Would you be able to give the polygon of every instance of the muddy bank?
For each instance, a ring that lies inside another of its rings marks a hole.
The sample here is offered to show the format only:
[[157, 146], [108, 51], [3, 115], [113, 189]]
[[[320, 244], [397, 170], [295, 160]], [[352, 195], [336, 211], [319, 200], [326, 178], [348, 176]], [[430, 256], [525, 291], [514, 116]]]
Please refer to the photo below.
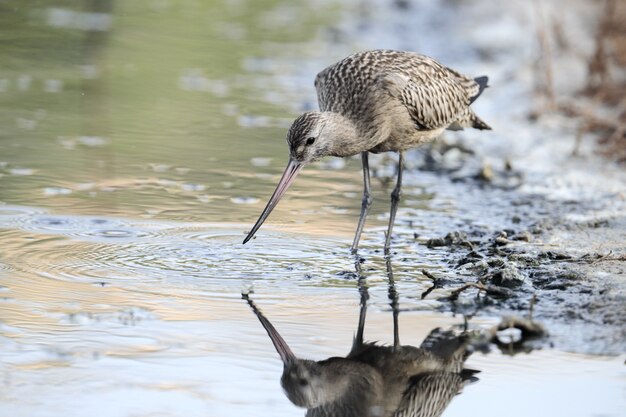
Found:
[[551, 336], [546, 342], [561, 349], [594, 353], [614, 354], [623, 353], [626, 339], [626, 223], [624, 194], [609, 193], [588, 198], [550, 199], [548, 195], [526, 193], [524, 188], [526, 173], [509, 160], [503, 160], [500, 167], [492, 167], [482, 162], [483, 156], [451, 141], [444, 140], [411, 154], [414, 168], [410, 175], [417, 179], [433, 174], [440, 178], [435, 199], [454, 198], [457, 210], [442, 214], [436, 219], [407, 215], [401, 217], [402, 226], [395, 240], [394, 266], [398, 269], [414, 270], [425, 258], [441, 260], [433, 266], [442, 268], [423, 271], [433, 286], [420, 296], [440, 301], [439, 309], [467, 315], [512, 315], [527, 317], [532, 309], [533, 318], [545, 324]]

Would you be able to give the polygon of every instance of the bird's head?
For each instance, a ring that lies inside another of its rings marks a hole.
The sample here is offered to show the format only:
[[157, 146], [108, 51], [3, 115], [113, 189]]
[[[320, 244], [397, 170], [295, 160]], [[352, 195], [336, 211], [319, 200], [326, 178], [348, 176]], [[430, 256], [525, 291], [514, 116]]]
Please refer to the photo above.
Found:
[[307, 408], [313, 408], [319, 406], [327, 401], [327, 392], [331, 387], [326, 386], [324, 379], [324, 371], [319, 363], [309, 360], [298, 359], [298, 360], [285, 364], [281, 382], [284, 391], [289, 400], [296, 406]]
[[326, 129], [327, 119], [322, 112], [306, 112], [300, 116], [294, 121], [287, 134], [287, 141], [290, 153], [290, 158], [302, 164], [316, 161], [325, 156], [329, 155], [329, 142], [330, 138]]
[[310, 162], [315, 161], [328, 154], [329, 133], [325, 133], [326, 119], [322, 113], [318, 112], [307, 112], [298, 117], [293, 123], [287, 134], [287, 142], [289, 147], [290, 155], [288, 164], [273, 194], [258, 220], [244, 240], [244, 244], [252, 238], [294, 180], [304, 165]]
[[[302, 168], [308, 163], [316, 161], [325, 156], [346, 156], [353, 155], [363, 150], [355, 146], [357, 135], [356, 130], [353, 124], [343, 116], [337, 113], [327, 112], [305, 112], [294, 121], [287, 134], [287, 140], [290, 156], [288, 164], [274, 192], [258, 220], [244, 240], [244, 244], [251, 239], [295, 179]], [[346, 146], [342, 146], [345, 142]]]

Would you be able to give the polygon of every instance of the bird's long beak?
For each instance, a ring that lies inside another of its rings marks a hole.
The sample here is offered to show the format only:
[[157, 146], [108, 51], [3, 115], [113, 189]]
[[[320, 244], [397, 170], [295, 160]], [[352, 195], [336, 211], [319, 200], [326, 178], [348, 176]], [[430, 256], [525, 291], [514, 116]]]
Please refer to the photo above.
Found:
[[282, 360], [285, 365], [292, 363], [296, 360], [296, 357], [291, 350], [285, 341], [271, 323], [256, 306], [253, 301], [249, 298], [248, 294], [242, 294], [242, 298], [246, 300], [261, 323], [267, 332], [270, 338]]
[[291, 158], [275, 190], [265, 208], [255, 224], [244, 240], [243, 244], [247, 243], [254, 235], [280, 200], [296, 177], [303, 166], [303, 164]]

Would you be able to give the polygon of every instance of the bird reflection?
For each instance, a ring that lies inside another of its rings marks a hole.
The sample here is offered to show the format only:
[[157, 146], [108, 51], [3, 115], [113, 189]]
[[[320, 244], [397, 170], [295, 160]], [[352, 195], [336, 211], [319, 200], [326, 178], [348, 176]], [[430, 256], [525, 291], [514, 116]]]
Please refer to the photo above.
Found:
[[389, 295], [394, 321], [394, 342], [390, 347], [363, 340], [368, 293], [363, 277], [359, 277], [359, 290], [361, 295], [359, 321], [352, 348], [346, 357], [332, 357], [321, 362], [297, 358], [282, 337], [247, 294], [242, 294], [264, 327], [282, 360], [284, 365], [281, 384], [289, 400], [297, 406], [307, 408], [307, 417], [410, 417], [431, 417], [440, 416], [456, 394], [468, 383], [478, 379], [474, 376], [478, 371], [464, 368], [464, 363], [468, 355], [469, 336], [438, 328], [431, 331], [419, 347], [400, 344], [398, 325], [398, 297], [394, 284], [390, 261], [388, 259]]

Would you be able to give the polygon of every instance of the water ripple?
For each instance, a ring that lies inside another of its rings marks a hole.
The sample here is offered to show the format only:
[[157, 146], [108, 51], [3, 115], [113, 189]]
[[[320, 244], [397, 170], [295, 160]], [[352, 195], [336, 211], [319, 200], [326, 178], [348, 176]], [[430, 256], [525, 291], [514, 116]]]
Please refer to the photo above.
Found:
[[202, 287], [197, 287], [197, 281], [223, 287], [225, 280], [231, 280], [238, 292], [242, 280], [288, 281], [294, 284], [336, 279], [338, 273], [351, 267], [350, 257], [338, 261], [332, 254], [346, 245], [334, 239], [321, 237], [304, 241], [301, 237], [267, 229], [258, 240], [242, 246], [244, 225], [220, 225], [203, 223], [166, 222], [131, 220], [121, 218], [59, 215], [21, 207], [4, 207], [0, 215], [0, 227], [4, 229], [3, 236], [5, 243], [11, 246], [10, 256], [0, 264], [0, 270], [15, 269], [56, 280], [98, 283], [149, 283], [164, 282], [201, 291]]

